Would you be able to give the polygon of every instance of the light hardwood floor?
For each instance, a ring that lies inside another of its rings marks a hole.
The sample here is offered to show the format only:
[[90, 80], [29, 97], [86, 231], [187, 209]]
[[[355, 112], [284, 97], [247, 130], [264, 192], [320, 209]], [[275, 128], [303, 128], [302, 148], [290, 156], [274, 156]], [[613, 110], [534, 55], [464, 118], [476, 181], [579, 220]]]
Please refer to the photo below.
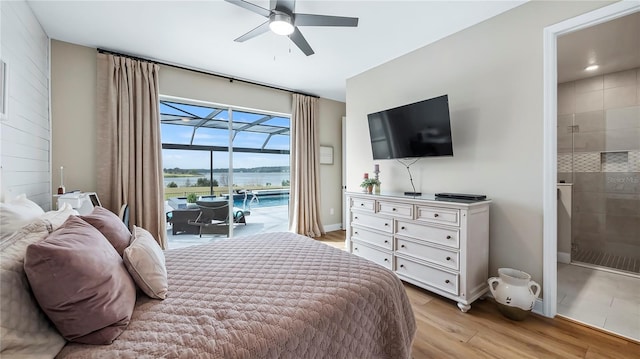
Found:
[[[493, 300], [475, 301], [469, 313], [462, 313], [457, 307], [455, 302], [412, 285], [405, 283], [405, 288], [413, 308], [417, 324], [417, 330], [412, 349], [413, 359], [434, 358], [585, 358], [593, 359], [600, 358], [640, 358], [640, 343], [633, 342], [559, 318], [551, 319], [532, 314], [523, 321], [513, 321], [504, 317], [499, 313]], [[337, 248], [344, 249], [345, 231], [333, 231], [318, 239]]]

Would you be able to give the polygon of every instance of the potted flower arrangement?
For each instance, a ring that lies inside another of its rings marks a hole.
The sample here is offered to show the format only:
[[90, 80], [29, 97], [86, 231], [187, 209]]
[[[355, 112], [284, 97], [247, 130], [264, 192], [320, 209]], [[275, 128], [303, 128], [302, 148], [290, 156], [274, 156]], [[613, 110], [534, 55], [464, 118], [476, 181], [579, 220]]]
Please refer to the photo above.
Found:
[[198, 207], [196, 205], [197, 195], [194, 193], [189, 193], [187, 196], [186, 200], [187, 204], [187, 208], [194, 208]]
[[368, 193], [372, 193], [374, 185], [375, 186], [376, 186], [380, 185], [380, 181], [378, 179], [372, 178], [365, 178], [361, 184], [360, 186], [364, 188], [365, 188]]

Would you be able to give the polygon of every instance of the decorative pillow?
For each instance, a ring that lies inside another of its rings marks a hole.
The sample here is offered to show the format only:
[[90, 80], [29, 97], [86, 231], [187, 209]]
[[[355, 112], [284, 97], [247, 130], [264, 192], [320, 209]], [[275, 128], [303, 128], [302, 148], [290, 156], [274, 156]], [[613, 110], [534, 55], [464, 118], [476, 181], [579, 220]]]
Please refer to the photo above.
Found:
[[66, 342], [47, 318], [45, 314], [40, 308], [30, 289], [23, 267], [26, 250], [29, 245], [43, 240], [49, 235], [49, 231], [60, 226], [41, 220], [37, 220], [23, 227], [12, 235], [0, 241], [0, 357], [5, 358], [13, 357], [20, 358], [43, 357], [53, 358], [62, 348]]
[[151, 234], [146, 230], [140, 227], [134, 226], [133, 240], [130, 246], [125, 249], [123, 258], [125, 266], [136, 283], [146, 295], [152, 298], [161, 299], [165, 299], [168, 289], [167, 274], [165, 264], [165, 258], [161, 248]]
[[103, 234], [116, 250], [121, 257], [122, 257], [125, 248], [129, 246], [131, 239], [131, 233], [127, 227], [117, 215], [102, 207], [95, 207], [89, 215], [80, 216], [80, 218], [93, 226]]
[[24, 266], [26, 274], [35, 297], [43, 310], [62, 335], [68, 340], [88, 344], [109, 344], [121, 334], [128, 324], [135, 305], [136, 295], [135, 285], [118, 254], [99, 231], [76, 216], [70, 216], [64, 224], [44, 240], [30, 245], [27, 249]]
[[36, 219], [46, 212], [34, 202], [28, 199], [25, 194], [21, 194], [14, 199], [0, 204], [0, 236], [4, 237], [19, 230], [20, 228]]

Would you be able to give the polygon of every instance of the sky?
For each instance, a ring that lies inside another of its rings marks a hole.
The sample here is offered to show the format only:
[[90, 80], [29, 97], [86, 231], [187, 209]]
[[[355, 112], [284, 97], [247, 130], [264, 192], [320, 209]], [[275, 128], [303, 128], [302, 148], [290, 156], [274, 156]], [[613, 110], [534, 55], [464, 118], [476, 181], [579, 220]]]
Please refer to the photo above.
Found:
[[[176, 119], [176, 124], [161, 124], [162, 143], [189, 144], [193, 136], [193, 145], [206, 145], [227, 147], [229, 142], [228, 119], [228, 111], [224, 109], [168, 102], [163, 101], [160, 106], [162, 120], [171, 119]], [[290, 146], [290, 137], [286, 135], [273, 135], [265, 145], [269, 134], [244, 131], [238, 131], [233, 141], [233, 147], [276, 149], [281, 150], [288, 150]], [[163, 150], [163, 168], [210, 168], [209, 151], [169, 150]], [[234, 153], [233, 162], [235, 168], [248, 168], [268, 166], [289, 166], [289, 156], [276, 154], [244, 153]], [[233, 111], [234, 128], [238, 128], [253, 122], [265, 118], [264, 114], [237, 111]], [[213, 118], [220, 120], [221, 129], [200, 127], [194, 132], [194, 124], [200, 123], [202, 118], [206, 118], [216, 111], [220, 111]], [[229, 152], [214, 152], [214, 168], [228, 168], [229, 160]], [[289, 128], [290, 119], [286, 117], [274, 117], [261, 124], [285, 128]]]

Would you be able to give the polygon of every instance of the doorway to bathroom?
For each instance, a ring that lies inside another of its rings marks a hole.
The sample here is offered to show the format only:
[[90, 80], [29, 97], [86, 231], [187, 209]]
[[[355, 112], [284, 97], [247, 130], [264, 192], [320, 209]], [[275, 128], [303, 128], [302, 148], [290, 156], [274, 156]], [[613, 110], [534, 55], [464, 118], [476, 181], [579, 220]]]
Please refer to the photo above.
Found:
[[555, 301], [558, 315], [640, 341], [640, 14], [637, 9], [604, 22], [557, 36], [557, 115], [556, 119], [557, 239], [557, 289]]

